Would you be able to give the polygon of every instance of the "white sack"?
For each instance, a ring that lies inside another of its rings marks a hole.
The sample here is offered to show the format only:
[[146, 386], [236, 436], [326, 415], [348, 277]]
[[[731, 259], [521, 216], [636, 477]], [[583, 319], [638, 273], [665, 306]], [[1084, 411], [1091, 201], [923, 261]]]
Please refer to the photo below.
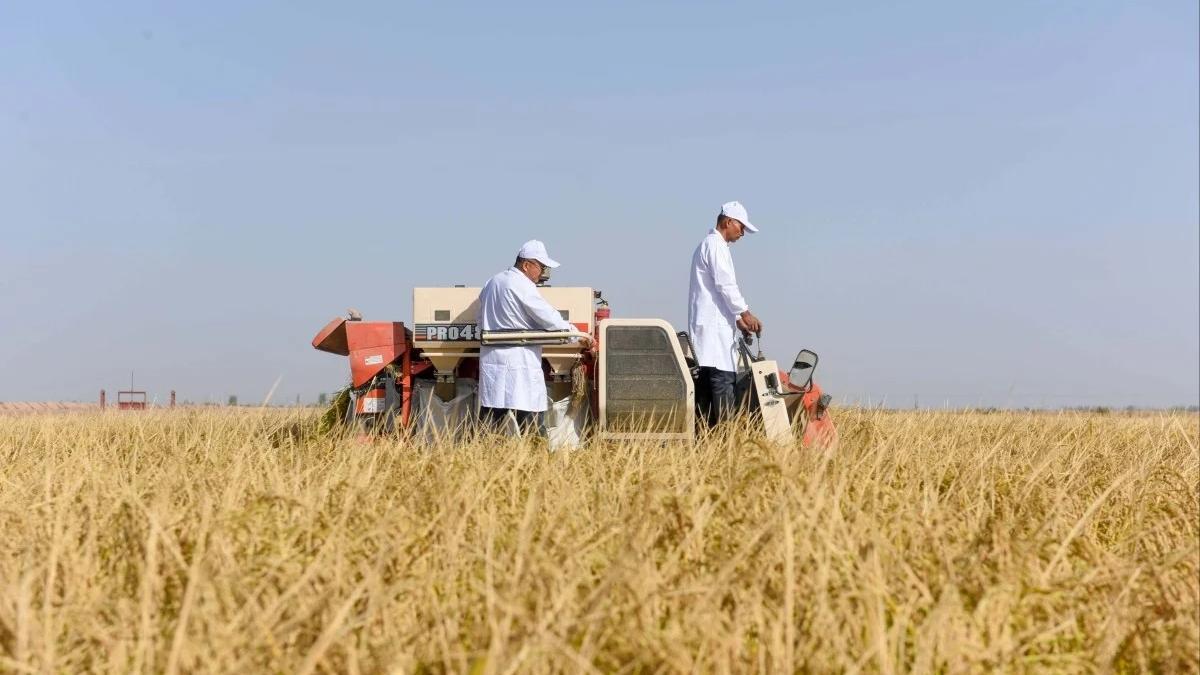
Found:
[[544, 415], [544, 424], [550, 450], [555, 450], [561, 448], [577, 448], [581, 446], [583, 433], [588, 420], [590, 407], [589, 402], [586, 398], [578, 405], [574, 411], [570, 410], [571, 395], [557, 401], [548, 400], [549, 405]]
[[414, 437], [428, 441], [457, 437], [467, 430], [475, 427], [477, 423], [478, 408], [476, 400], [477, 385], [475, 380], [466, 378], [457, 378], [455, 385], [455, 397], [449, 401], [443, 401], [435, 394], [435, 382], [428, 380], [418, 380], [414, 382], [411, 414]]

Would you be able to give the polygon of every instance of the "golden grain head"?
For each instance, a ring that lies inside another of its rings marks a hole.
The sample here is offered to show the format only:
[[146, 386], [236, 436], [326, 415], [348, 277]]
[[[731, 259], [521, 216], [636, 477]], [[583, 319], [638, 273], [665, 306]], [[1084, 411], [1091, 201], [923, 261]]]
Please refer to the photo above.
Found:
[[839, 410], [840, 446], [822, 451], [774, 446], [741, 429], [686, 444], [613, 443], [553, 454], [536, 444], [491, 437], [428, 446], [393, 437], [369, 442], [319, 435], [313, 412], [196, 412], [0, 417], [0, 672], [239, 672], [845, 671], [1144, 670], [1195, 672], [1200, 668], [1200, 461], [1196, 415], [996, 414]]

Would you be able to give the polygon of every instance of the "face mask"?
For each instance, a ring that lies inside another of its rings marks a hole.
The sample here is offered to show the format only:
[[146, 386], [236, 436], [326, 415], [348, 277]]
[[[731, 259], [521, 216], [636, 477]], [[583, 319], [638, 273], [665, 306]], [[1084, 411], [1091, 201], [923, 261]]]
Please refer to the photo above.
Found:
[[543, 283], [547, 282], [550, 278], [551, 272], [550, 268], [544, 266], [540, 266], [540, 270], [541, 270], [539, 274], [538, 283]]

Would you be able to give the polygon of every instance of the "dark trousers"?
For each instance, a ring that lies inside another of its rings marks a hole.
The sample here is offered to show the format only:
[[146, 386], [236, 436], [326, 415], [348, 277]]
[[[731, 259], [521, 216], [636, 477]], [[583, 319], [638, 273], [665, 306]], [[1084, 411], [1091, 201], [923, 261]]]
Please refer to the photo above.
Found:
[[735, 389], [736, 373], [711, 367], [700, 367], [696, 395], [697, 406], [702, 417], [712, 426], [732, 416], [735, 405]]
[[485, 407], [481, 406], [480, 411], [481, 417], [486, 425], [493, 431], [503, 431], [505, 427], [505, 418], [511, 410], [515, 417], [522, 434], [540, 434], [541, 418], [541, 413], [537, 412], [512, 409]]

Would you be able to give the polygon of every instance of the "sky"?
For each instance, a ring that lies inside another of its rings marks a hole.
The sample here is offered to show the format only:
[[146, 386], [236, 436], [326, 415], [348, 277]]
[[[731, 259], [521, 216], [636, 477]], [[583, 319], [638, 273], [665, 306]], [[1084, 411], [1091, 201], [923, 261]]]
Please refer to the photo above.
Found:
[[189, 401], [310, 402], [348, 380], [348, 362], [309, 345], [325, 322], [355, 306], [369, 319], [411, 322], [413, 286], [478, 285], [510, 264], [522, 241], [539, 237], [561, 263], [554, 284], [600, 288], [618, 317], [662, 317], [685, 329], [688, 265], [723, 201], [741, 200], [760, 231], [732, 247], [741, 289], [764, 326], [763, 349], [783, 363], [805, 346], [821, 354], [816, 377], [838, 402], [908, 407], [1196, 405], [1200, 397], [1200, 80], [1197, 2], [1186, 1], [1034, 3], [567, 3], [77, 2], [5, 3], [0, 18], [0, 401], [89, 400], [135, 383], [161, 403], [172, 389]]

